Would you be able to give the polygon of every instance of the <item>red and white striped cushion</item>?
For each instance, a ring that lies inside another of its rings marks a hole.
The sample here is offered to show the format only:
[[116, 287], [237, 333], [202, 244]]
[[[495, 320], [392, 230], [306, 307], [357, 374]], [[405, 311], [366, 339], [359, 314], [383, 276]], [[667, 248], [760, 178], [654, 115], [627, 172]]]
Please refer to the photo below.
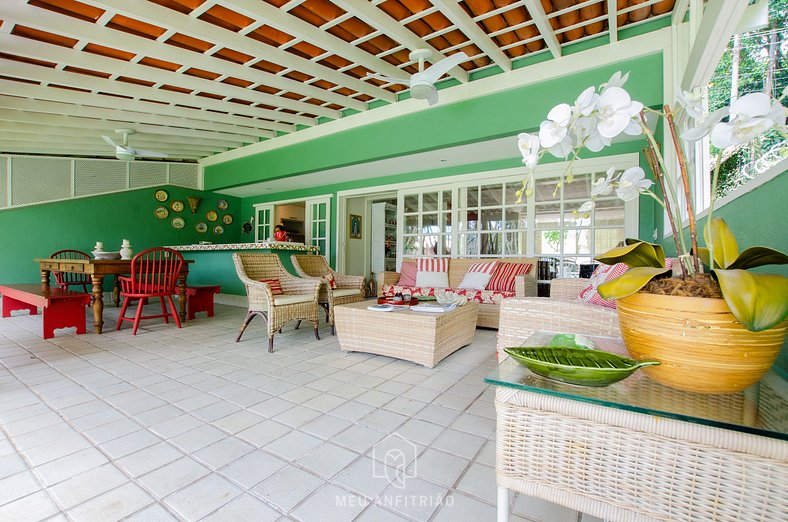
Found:
[[483, 262], [473, 263], [469, 268], [467, 272], [493, 274], [498, 262], [496, 261], [491, 262]]
[[577, 300], [583, 302], [615, 309], [616, 307], [616, 302], [611, 300], [606, 300], [601, 297], [596, 288], [603, 283], [616, 278], [625, 273], [630, 268], [623, 263], [618, 263], [613, 265], [600, 264], [596, 268], [590, 278], [587, 286], [578, 295]]
[[515, 277], [519, 275], [526, 275], [530, 270], [533, 264], [527, 263], [519, 263], [499, 262], [496, 266], [492, 276], [486, 287], [487, 290], [492, 290], [504, 292], [515, 292]]
[[259, 282], [267, 283], [269, 286], [273, 295], [281, 295], [284, 293], [281, 287], [280, 280], [278, 279], [263, 279]]
[[442, 258], [419, 258], [417, 272], [448, 272], [448, 259]]

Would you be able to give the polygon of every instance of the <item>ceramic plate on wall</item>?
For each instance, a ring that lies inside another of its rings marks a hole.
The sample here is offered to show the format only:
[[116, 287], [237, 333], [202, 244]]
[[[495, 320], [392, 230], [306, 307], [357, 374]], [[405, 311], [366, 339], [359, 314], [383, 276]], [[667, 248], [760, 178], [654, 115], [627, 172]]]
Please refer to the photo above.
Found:
[[206, 219], [211, 222], [215, 222], [218, 218], [218, 214], [214, 211], [212, 210], [206, 213]]
[[164, 190], [160, 189], [155, 192], [154, 196], [157, 201], [163, 202], [167, 201], [168, 197], [168, 193]]
[[214, 234], [220, 235], [224, 233], [224, 228], [220, 225], [216, 225], [213, 230]]
[[154, 214], [157, 218], [161, 219], [165, 219], [167, 218], [169, 214], [169, 210], [165, 207], [163, 206], [159, 206], [154, 210]]
[[222, 218], [222, 222], [227, 225], [231, 224], [233, 221], [233, 217], [230, 215], [224, 215]]
[[183, 229], [185, 226], [185, 222], [184, 218], [180, 217], [176, 217], [172, 219], [171, 224], [175, 229]]
[[208, 228], [207, 224], [203, 222], [199, 222], [195, 227], [196, 231], [200, 233], [204, 233], [207, 232]]
[[221, 199], [217, 201], [217, 208], [220, 210], [226, 210], [228, 207], [228, 203], [226, 200], [222, 199]]
[[171, 207], [172, 211], [180, 213], [184, 210], [184, 205], [183, 201], [179, 200], [176, 200], [171, 203], [170, 207]]

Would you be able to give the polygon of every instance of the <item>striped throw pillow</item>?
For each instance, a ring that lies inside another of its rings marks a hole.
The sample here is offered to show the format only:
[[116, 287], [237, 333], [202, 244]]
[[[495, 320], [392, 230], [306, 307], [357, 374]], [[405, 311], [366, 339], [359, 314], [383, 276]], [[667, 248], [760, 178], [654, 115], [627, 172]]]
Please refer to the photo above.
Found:
[[496, 267], [498, 263], [496, 260], [491, 262], [480, 262], [471, 264], [467, 272], [470, 273], [483, 273], [492, 275], [495, 271]]
[[417, 272], [448, 272], [448, 259], [442, 258], [419, 258]]
[[526, 275], [530, 270], [533, 264], [527, 263], [517, 263], [502, 262], [498, 263], [486, 288], [488, 290], [504, 292], [515, 292], [515, 277], [519, 275]]
[[267, 283], [269, 286], [273, 295], [280, 295], [284, 294], [284, 293], [281, 287], [280, 280], [278, 279], [263, 279], [259, 282]]
[[616, 278], [625, 273], [630, 268], [623, 263], [618, 263], [613, 265], [600, 264], [596, 268], [591, 276], [587, 285], [582, 289], [577, 298], [577, 301], [615, 309], [616, 305], [616, 301], [606, 300], [599, 295], [597, 288], [601, 284]]

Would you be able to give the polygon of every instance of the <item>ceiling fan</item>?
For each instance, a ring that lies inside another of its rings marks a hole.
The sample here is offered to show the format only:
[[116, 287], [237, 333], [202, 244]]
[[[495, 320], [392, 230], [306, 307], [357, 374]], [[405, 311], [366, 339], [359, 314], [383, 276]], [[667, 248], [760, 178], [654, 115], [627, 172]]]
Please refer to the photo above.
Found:
[[468, 56], [463, 52], [458, 52], [434, 64], [425, 70], [423, 63], [433, 55], [432, 51], [428, 49], [416, 49], [409, 54], [410, 60], [418, 62], [419, 72], [412, 75], [410, 79], [399, 79], [391, 78], [375, 73], [368, 73], [365, 78], [373, 78], [387, 82], [406, 85], [410, 88], [411, 97], [415, 99], [427, 100], [430, 106], [438, 102], [438, 92], [434, 83], [444, 74], [454, 67], [468, 60]]
[[167, 158], [168, 154], [160, 152], [133, 148], [128, 145], [128, 137], [136, 132], [136, 131], [129, 129], [117, 129], [115, 133], [121, 135], [122, 144], [118, 144], [109, 137], [105, 135], [102, 136], [105, 142], [115, 147], [115, 155], [117, 159], [124, 161], [134, 161], [135, 157]]

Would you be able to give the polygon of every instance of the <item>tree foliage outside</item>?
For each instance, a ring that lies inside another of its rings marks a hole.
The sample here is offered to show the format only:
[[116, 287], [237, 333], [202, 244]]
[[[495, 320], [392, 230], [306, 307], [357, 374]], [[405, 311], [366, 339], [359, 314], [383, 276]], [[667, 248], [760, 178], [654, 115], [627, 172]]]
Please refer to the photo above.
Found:
[[[777, 99], [788, 86], [788, 0], [768, 0], [769, 22], [768, 27], [732, 38], [708, 86], [709, 106], [710, 111], [729, 105], [736, 98], [752, 92], [766, 92]], [[725, 151], [719, 177], [717, 196], [721, 197], [751, 179], [753, 162], [771, 152], [770, 157], [788, 157], [788, 143], [779, 132], [773, 131], [762, 136], [748, 145], [735, 147]], [[719, 152], [711, 145], [712, 157]], [[735, 64], [738, 59], [738, 75]], [[732, 92], [735, 85], [737, 93]]]

